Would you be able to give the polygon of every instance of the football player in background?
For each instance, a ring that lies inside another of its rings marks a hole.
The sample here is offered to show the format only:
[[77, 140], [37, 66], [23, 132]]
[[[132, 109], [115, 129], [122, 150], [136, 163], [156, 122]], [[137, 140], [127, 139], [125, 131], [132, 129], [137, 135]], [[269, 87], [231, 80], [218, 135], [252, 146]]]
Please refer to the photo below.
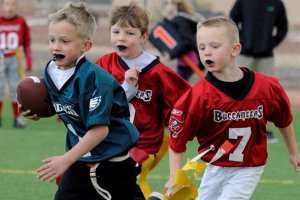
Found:
[[168, 54], [165, 52], [164, 54], [167, 58], [172, 59], [177, 58], [177, 63], [176, 70], [178, 74], [186, 80], [190, 80], [191, 76], [193, 75], [193, 71], [182, 57], [184, 55], [189, 58], [189, 60], [195, 64], [199, 69], [204, 70], [204, 67], [201, 62], [197, 51], [196, 40], [196, 33], [197, 23], [204, 20], [205, 17], [194, 11], [190, 1], [188, 0], [163, 0], [164, 7], [163, 5], [163, 11], [165, 16], [162, 23], [167, 23], [173, 26], [174, 30], [179, 34], [182, 39], [182, 47], [178, 50]]
[[[266, 125], [268, 121], [273, 122], [280, 131], [283, 137], [287, 147], [290, 161], [295, 170], [299, 172], [300, 168], [300, 158], [296, 142], [292, 123], [293, 119], [289, 100], [278, 79], [258, 72], [254, 72], [244, 67], [238, 67], [235, 61], [241, 50], [237, 26], [232, 20], [221, 17], [214, 17], [206, 20], [198, 25], [197, 36], [197, 41], [200, 57], [208, 71], [207, 75], [181, 97], [176, 104], [171, 114], [169, 126], [171, 133], [169, 148], [170, 178], [166, 185], [168, 189], [174, 182], [176, 170], [181, 168], [181, 161], [186, 148], [187, 142], [196, 138], [199, 144], [199, 153], [206, 151], [211, 145], [215, 146], [216, 151], [210, 151], [201, 158], [207, 163], [212, 162], [205, 170], [199, 189], [198, 200], [227, 199], [250, 199], [263, 173], [264, 167], [267, 161], [267, 134]], [[214, 162], [216, 156], [222, 155], [217, 150], [224, 142], [229, 142], [234, 146], [231, 151]]]
[[25, 128], [26, 125], [23, 119], [19, 116], [18, 107], [17, 101], [15, 93], [17, 85], [20, 79], [25, 76], [23, 67], [22, 63], [22, 59], [21, 48], [23, 48], [26, 60], [26, 71], [31, 71], [32, 67], [32, 62], [31, 51], [30, 47], [31, 43], [30, 30], [27, 24], [25, 19], [17, 14], [17, 0], [2, 0], [1, 3], [1, 7], [2, 9], [0, 19], [0, 84], [0, 128], [2, 125], [2, 112], [4, 97], [4, 88], [7, 81], [9, 89], [10, 95], [10, 99], [12, 103], [13, 114], [14, 118], [13, 126], [16, 128]]
[[140, 176], [140, 185], [146, 199], [150, 196], [151, 190], [149, 185], [146, 180], [148, 172], [154, 168], [166, 153], [168, 140], [169, 135], [165, 135], [165, 126], [169, 119], [170, 114], [175, 102], [191, 86], [171, 68], [160, 62], [159, 58], [142, 49], [142, 45], [147, 41], [149, 17], [147, 11], [132, 2], [128, 5], [115, 7], [111, 12], [110, 17], [110, 27], [111, 43], [115, 51], [105, 55], [96, 60], [97, 64], [106, 70], [116, 78], [121, 83], [126, 93], [130, 108], [130, 116], [131, 120], [140, 132], [140, 138], [135, 148], [131, 151], [131, 155], [142, 165], [142, 170]]

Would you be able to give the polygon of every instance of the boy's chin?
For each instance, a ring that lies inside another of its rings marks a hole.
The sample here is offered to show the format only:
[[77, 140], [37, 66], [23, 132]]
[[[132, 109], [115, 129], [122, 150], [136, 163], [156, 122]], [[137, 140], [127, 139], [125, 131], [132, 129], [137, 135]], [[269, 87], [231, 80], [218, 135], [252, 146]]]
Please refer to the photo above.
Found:
[[122, 57], [126, 57], [127, 55], [128, 54], [124, 51], [121, 51], [117, 50], [116, 52], [118, 56]]

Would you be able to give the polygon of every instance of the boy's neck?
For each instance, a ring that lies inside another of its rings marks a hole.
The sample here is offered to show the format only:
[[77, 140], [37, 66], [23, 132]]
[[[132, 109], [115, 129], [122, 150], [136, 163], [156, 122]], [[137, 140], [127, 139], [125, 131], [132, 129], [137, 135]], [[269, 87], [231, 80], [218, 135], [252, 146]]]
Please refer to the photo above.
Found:
[[213, 73], [214, 76], [221, 81], [230, 82], [235, 82], [242, 79], [243, 77], [243, 72], [239, 67], [235, 67], [233, 68], [232, 68], [225, 70], [221, 73]]
[[9, 20], [14, 19], [17, 15], [16, 14], [12, 15], [10, 15], [4, 14], [3, 16], [4, 18]]

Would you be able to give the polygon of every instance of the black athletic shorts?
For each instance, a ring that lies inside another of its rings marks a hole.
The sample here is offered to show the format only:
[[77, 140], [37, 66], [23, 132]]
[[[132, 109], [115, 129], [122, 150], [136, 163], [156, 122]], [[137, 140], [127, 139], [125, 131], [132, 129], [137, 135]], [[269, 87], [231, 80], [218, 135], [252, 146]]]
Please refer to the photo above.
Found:
[[[112, 197], [112, 200], [130, 200], [137, 199], [142, 200], [144, 198], [139, 186], [137, 184], [137, 176], [140, 172], [140, 167], [136, 167], [136, 162], [129, 157], [126, 160], [118, 162], [102, 161], [99, 165], [96, 171], [97, 182], [99, 186], [109, 192]], [[55, 195], [55, 200], [102, 200], [104, 199], [101, 195], [97, 193], [91, 181], [90, 174], [90, 167], [84, 162], [76, 162], [65, 172], [59, 185], [57, 191]]]

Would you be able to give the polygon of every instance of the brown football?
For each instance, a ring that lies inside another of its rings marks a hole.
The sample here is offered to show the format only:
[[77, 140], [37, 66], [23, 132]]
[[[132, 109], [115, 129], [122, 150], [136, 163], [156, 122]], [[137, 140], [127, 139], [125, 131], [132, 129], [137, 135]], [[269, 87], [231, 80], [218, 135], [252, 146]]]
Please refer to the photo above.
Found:
[[40, 117], [47, 118], [45, 117], [50, 117], [56, 114], [55, 110], [51, 102], [50, 95], [49, 97], [48, 91], [43, 78], [39, 78], [34, 76], [30, 76], [23, 79], [19, 82], [16, 89], [17, 97], [18, 102], [23, 106], [23, 110], [30, 110], [32, 114], [36, 114]]

